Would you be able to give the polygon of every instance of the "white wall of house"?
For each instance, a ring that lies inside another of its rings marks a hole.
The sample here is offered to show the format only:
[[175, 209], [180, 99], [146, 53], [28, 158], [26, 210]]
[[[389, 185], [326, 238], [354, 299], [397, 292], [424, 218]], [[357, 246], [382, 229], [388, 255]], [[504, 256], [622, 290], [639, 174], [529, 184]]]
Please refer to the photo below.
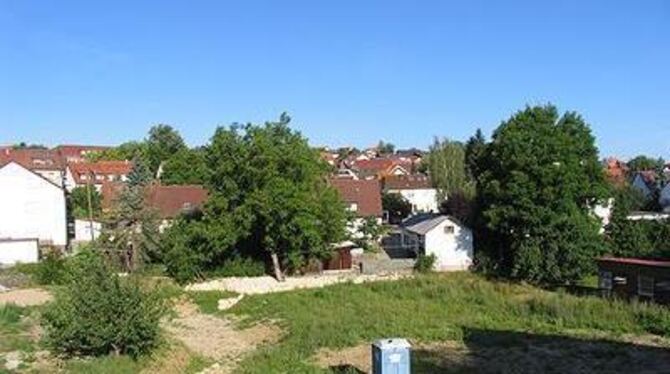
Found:
[[52, 182], [57, 185], [61, 187], [65, 185], [64, 175], [62, 171], [60, 170], [53, 170], [50, 169], [46, 170], [35, 170], [36, 173], [44, 177]]
[[101, 222], [92, 221], [81, 219], [75, 219], [75, 235], [74, 240], [78, 242], [88, 242], [98, 238], [100, 234], [101, 230]]
[[17, 240], [0, 240], [0, 264], [5, 265], [13, 265], [19, 263], [36, 263], [39, 259], [39, 248], [38, 241], [34, 239], [19, 239]]
[[466, 270], [471, 266], [473, 259], [473, 236], [471, 230], [455, 221], [448, 219], [441, 223], [425, 234], [425, 255], [434, 254], [436, 257], [435, 270], [439, 271], [460, 270]]
[[431, 188], [429, 189], [406, 189], [396, 190], [390, 189], [386, 192], [399, 194], [412, 204], [412, 213], [427, 212], [438, 212], [438, 197], [437, 190]]
[[17, 164], [12, 162], [0, 168], [0, 221], [0, 238], [11, 239], [36, 238], [43, 244], [51, 244], [64, 247], [67, 243], [67, 230], [66, 203], [64, 190]]

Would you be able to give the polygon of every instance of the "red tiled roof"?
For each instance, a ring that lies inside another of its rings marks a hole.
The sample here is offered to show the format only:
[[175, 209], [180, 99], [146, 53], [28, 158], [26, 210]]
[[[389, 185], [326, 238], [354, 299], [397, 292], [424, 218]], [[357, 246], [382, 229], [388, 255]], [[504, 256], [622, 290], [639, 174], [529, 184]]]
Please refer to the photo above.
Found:
[[605, 262], [609, 262], [625, 264], [637, 265], [659, 267], [670, 267], [670, 261], [653, 260], [636, 258], [630, 258], [608, 257], [603, 257], [598, 259], [598, 261]]
[[51, 150], [27, 148], [15, 149], [6, 147], [0, 150], [0, 165], [3, 165], [13, 161], [30, 170], [62, 170], [63, 168], [60, 158], [57, 153]]
[[424, 175], [402, 175], [400, 176], [388, 176], [384, 178], [384, 189], [387, 190], [418, 189], [428, 189], [433, 188], [431, 181], [429, 177]]
[[100, 185], [103, 181], [94, 177], [97, 175], [105, 177], [111, 176], [120, 177], [124, 175], [128, 175], [131, 171], [133, 166], [131, 162], [127, 161], [99, 161], [94, 163], [82, 162], [72, 162], [68, 163], [68, 168], [72, 174], [77, 184], [86, 184], [89, 180], [84, 178], [84, 176], [93, 174], [93, 182]]
[[[171, 185], [167, 186], [159, 185], [152, 185], [147, 187], [146, 198], [146, 203], [151, 207], [157, 210], [160, 217], [164, 219], [171, 219], [176, 217], [181, 213], [187, 211], [201, 208], [207, 199], [208, 193], [206, 189], [199, 185]], [[115, 201], [125, 186], [124, 183], [117, 182], [115, 183], [104, 183], [101, 190], [102, 196], [102, 205], [103, 209], [109, 209], [113, 208]]]
[[363, 180], [341, 179], [331, 179], [330, 183], [339, 193], [342, 200], [346, 203], [350, 204], [355, 203], [357, 206], [356, 214], [361, 217], [370, 216], [382, 217], [382, 209], [380, 184], [378, 180]]
[[106, 150], [112, 147], [103, 146], [77, 145], [59, 145], [52, 149], [58, 153], [62, 160], [65, 162], [83, 159], [86, 153], [93, 152], [98, 152]]

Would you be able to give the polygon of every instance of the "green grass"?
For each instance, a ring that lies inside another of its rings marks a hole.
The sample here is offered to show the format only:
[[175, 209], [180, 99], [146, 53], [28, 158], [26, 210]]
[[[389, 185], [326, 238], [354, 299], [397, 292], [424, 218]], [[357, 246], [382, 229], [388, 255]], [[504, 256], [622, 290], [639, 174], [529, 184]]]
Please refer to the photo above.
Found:
[[199, 310], [203, 313], [210, 314], [214, 314], [221, 313], [218, 309], [218, 300], [225, 298], [235, 297], [237, 294], [233, 292], [223, 291], [192, 291], [187, 293], [193, 302], [198, 306]]
[[661, 306], [606, 300], [594, 297], [578, 297], [562, 292], [549, 292], [529, 286], [487, 280], [479, 276], [465, 273], [423, 275], [416, 278], [392, 282], [380, 282], [361, 285], [344, 284], [318, 289], [247, 297], [231, 311], [244, 317], [250, 322], [268, 319], [279, 320], [287, 334], [280, 344], [263, 348], [241, 363], [240, 371], [253, 373], [301, 372], [321, 372], [310, 363], [310, 357], [321, 347], [336, 348], [353, 346], [380, 338], [398, 336], [426, 342], [450, 340], [464, 342], [472, 331], [529, 332], [546, 335], [567, 335], [585, 338], [605, 336], [614, 340], [623, 334], [641, 334], [652, 333], [670, 336], [670, 312]]
[[0, 353], [2, 353], [16, 350], [31, 351], [33, 350], [32, 344], [26, 330], [28, 327], [23, 317], [29, 314], [30, 308], [19, 307], [13, 304], [8, 304], [0, 307]]

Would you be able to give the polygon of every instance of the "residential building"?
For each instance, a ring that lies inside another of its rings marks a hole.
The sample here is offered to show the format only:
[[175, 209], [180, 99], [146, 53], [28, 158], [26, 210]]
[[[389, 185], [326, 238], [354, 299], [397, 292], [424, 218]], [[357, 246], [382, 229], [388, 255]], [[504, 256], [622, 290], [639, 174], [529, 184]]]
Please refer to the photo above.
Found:
[[354, 236], [358, 235], [358, 229], [365, 219], [369, 217], [374, 217], [378, 223], [382, 222], [383, 211], [382, 210], [380, 181], [376, 180], [361, 180], [332, 178], [330, 181], [331, 185], [338, 191], [340, 197], [345, 204], [347, 209], [353, 213], [356, 217], [347, 230]]
[[65, 191], [60, 185], [14, 161], [11, 161], [0, 168], [0, 208], [0, 238], [16, 240], [21, 239], [37, 239], [41, 245], [52, 245], [64, 248], [67, 244], [67, 223]]
[[641, 171], [636, 173], [631, 183], [631, 185], [641, 193], [644, 197], [648, 199], [652, 197], [657, 187], [656, 174], [652, 169], [647, 171]]
[[378, 179], [380, 180], [388, 176], [396, 175], [409, 175], [410, 171], [405, 168], [397, 162], [389, 158], [373, 158], [375, 159], [353, 161], [348, 167], [355, 172], [360, 179]]
[[438, 193], [437, 189], [433, 187], [430, 178], [425, 175], [401, 175], [397, 176], [389, 176], [383, 179], [383, 189], [385, 193], [395, 193], [399, 194], [409, 202], [412, 206], [412, 214], [424, 212], [425, 213], [438, 212], [439, 208], [438, 201]]
[[53, 151], [57, 153], [61, 159], [63, 165], [67, 165], [68, 163], [81, 162], [86, 162], [86, 156], [97, 152], [101, 152], [109, 149], [112, 147], [102, 146], [76, 145], [59, 145], [55, 147], [54, 146]]
[[623, 186], [626, 182], [626, 178], [628, 174], [628, 168], [626, 164], [614, 157], [610, 157], [605, 160], [605, 171], [607, 179], [613, 184], [617, 186]]
[[599, 273], [599, 287], [605, 295], [623, 298], [633, 298], [653, 301], [666, 304], [670, 303], [670, 261], [663, 261], [651, 259], [604, 257], [597, 260]]
[[89, 184], [95, 187], [99, 191], [101, 190], [103, 183], [108, 182], [126, 181], [128, 176], [132, 170], [132, 162], [128, 161], [100, 161], [92, 163], [84, 162], [71, 162], [67, 164], [65, 175], [65, 186], [69, 192], [76, 187], [85, 186]]
[[659, 193], [659, 203], [664, 212], [666, 212], [670, 213], [670, 182], [666, 182], [666, 183]]
[[435, 256], [434, 271], [466, 270], [473, 264], [473, 235], [471, 230], [452, 217], [446, 215], [432, 214], [420, 214], [404, 220], [401, 226], [401, 241], [405, 247], [413, 251], [416, 255]]
[[12, 161], [44, 177], [59, 186], [64, 186], [64, 167], [58, 154], [51, 150], [39, 148], [20, 148], [16, 149], [8, 147], [4, 147], [0, 152], [0, 166], [4, 165]]

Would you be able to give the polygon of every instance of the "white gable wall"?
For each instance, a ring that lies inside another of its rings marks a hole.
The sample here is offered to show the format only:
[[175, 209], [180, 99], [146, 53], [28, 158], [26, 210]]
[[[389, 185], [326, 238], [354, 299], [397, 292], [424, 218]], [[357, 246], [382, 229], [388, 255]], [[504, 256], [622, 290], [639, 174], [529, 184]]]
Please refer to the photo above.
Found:
[[428, 188], [430, 189], [390, 189], [386, 192], [399, 194], [412, 204], [412, 213], [425, 212], [438, 212], [437, 193], [436, 189]]
[[67, 229], [66, 204], [64, 191], [41, 177], [14, 163], [11, 163], [0, 169], [0, 222], [0, 238], [20, 239], [27, 238], [37, 238], [41, 243], [62, 246], [67, 245]]
[[[428, 232], [425, 236], [425, 255], [434, 254], [436, 257], [435, 270], [439, 271], [454, 270], [467, 270], [472, 263], [473, 257], [473, 237], [472, 232], [469, 228], [462, 226], [456, 222], [451, 220], [446, 220]], [[454, 229], [453, 233], [448, 233], [444, 231], [447, 226], [452, 226]]]

